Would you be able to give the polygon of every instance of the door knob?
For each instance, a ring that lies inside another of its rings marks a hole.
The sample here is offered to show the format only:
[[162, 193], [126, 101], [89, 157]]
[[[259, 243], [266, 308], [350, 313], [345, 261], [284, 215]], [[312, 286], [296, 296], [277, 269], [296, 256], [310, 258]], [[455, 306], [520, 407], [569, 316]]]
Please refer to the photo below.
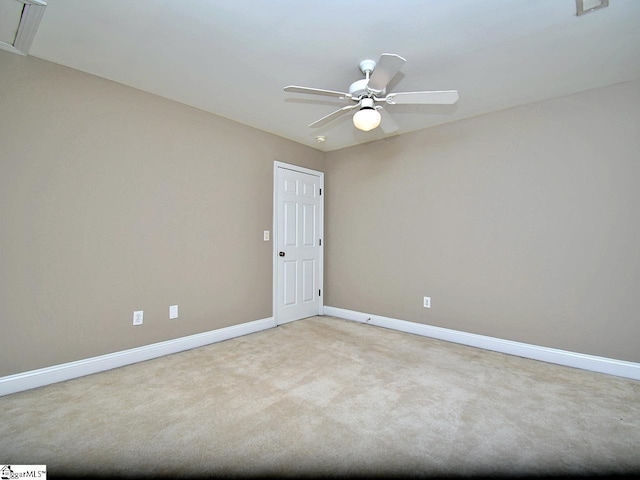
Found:
[[285, 256], [285, 252], [281, 251], [279, 252], [279, 256], [283, 257]]

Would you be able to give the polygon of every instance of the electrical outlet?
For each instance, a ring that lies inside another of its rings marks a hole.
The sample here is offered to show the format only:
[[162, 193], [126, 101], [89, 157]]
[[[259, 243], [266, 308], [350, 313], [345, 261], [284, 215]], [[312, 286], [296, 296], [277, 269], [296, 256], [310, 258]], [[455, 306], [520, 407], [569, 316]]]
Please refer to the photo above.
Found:
[[143, 311], [134, 311], [133, 316], [133, 325], [142, 325], [143, 323]]
[[263, 240], [265, 241], [269, 241], [270, 237], [270, 231], [266, 230], [263, 233]]
[[430, 297], [425, 296], [423, 302], [424, 309], [425, 308], [430, 308], [431, 306], [431, 301]]
[[169, 319], [174, 319], [178, 318], [178, 305], [173, 305], [169, 307]]

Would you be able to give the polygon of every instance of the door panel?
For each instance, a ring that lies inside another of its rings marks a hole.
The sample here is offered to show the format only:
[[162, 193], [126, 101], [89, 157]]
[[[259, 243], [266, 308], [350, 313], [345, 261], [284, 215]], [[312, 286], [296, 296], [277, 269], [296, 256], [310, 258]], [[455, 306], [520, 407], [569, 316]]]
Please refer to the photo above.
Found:
[[310, 302], [314, 301], [314, 290], [316, 286], [315, 281], [315, 261], [307, 259], [302, 261], [302, 279], [303, 283], [302, 288], [303, 295], [302, 298], [302, 302]]
[[294, 179], [286, 179], [285, 177], [284, 182], [284, 189], [285, 193], [290, 193], [296, 195], [297, 191], [298, 181]]
[[296, 261], [283, 261], [284, 289], [284, 297], [283, 301], [284, 305], [288, 306], [297, 305], [297, 300], [297, 268], [298, 266]]
[[316, 187], [315, 184], [308, 183], [304, 182], [306, 183], [303, 183], [303, 195], [315, 198]]
[[302, 245], [306, 247], [311, 247], [315, 246], [316, 238], [317, 236], [315, 231], [316, 223], [315, 213], [316, 207], [315, 205], [305, 204], [303, 206], [303, 233]]
[[284, 202], [284, 239], [283, 244], [289, 247], [293, 247], [297, 246], [298, 234], [298, 205], [294, 202]]

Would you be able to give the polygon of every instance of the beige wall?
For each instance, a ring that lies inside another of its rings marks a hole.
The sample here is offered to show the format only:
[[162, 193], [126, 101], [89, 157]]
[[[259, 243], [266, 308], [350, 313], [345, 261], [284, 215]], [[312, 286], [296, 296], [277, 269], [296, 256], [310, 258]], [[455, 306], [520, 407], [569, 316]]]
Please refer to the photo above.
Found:
[[[271, 316], [271, 243], [262, 242], [262, 231], [271, 229], [273, 159], [326, 171], [325, 304], [512, 340], [638, 362], [640, 330], [640, 214], [640, 82], [629, 83], [484, 116], [326, 154], [198, 110], [45, 61], [0, 52], [0, 376], [99, 355]], [[145, 311], [145, 325], [133, 328], [130, 317], [137, 308]], [[180, 304], [180, 320], [168, 321], [166, 313], [170, 304]], [[424, 294], [433, 297], [430, 311], [421, 306]]]
[[[379, 315], [522, 342], [636, 362], [640, 359], [640, 84], [636, 81], [479, 117], [326, 154], [326, 237], [325, 304]], [[422, 308], [422, 296], [432, 297], [432, 309]]]
[[[278, 160], [321, 170], [323, 155], [314, 149], [118, 84], [31, 57], [24, 57], [0, 51], [0, 376], [108, 353], [272, 316], [272, 243], [262, 241], [262, 231], [272, 229], [273, 160]], [[132, 327], [132, 312], [144, 309], [144, 326]], [[168, 306], [179, 303], [180, 320], [168, 321]]]

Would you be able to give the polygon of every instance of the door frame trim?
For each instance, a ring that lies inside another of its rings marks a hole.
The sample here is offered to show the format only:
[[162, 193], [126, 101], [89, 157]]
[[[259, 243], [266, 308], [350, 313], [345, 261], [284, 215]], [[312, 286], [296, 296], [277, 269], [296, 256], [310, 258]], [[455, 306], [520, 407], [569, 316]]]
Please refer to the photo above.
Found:
[[[277, 176], [278, 168], [286, 169], [319, 177], [322, 189], [324, 190], [324, 172], [310, 169], [296, 165], [278, 161], [274, 161], [273, 176], [273, 202], [272, 241], [272, 315], [275, 326], [281, 325], [277, 316], [278, 282], [278, 220], [277, 216], [278, 212], [277, 203], [278, 199]], [[321, 196], [320, 206], [319, 235], [323, 242], [319, 252], [319, 278], [318, 283], [322, 293], [319, 298], [319, 302], [318, 315], [324, 315], [324, 218], [324, 200], [325, 196], [323, 192]]]

